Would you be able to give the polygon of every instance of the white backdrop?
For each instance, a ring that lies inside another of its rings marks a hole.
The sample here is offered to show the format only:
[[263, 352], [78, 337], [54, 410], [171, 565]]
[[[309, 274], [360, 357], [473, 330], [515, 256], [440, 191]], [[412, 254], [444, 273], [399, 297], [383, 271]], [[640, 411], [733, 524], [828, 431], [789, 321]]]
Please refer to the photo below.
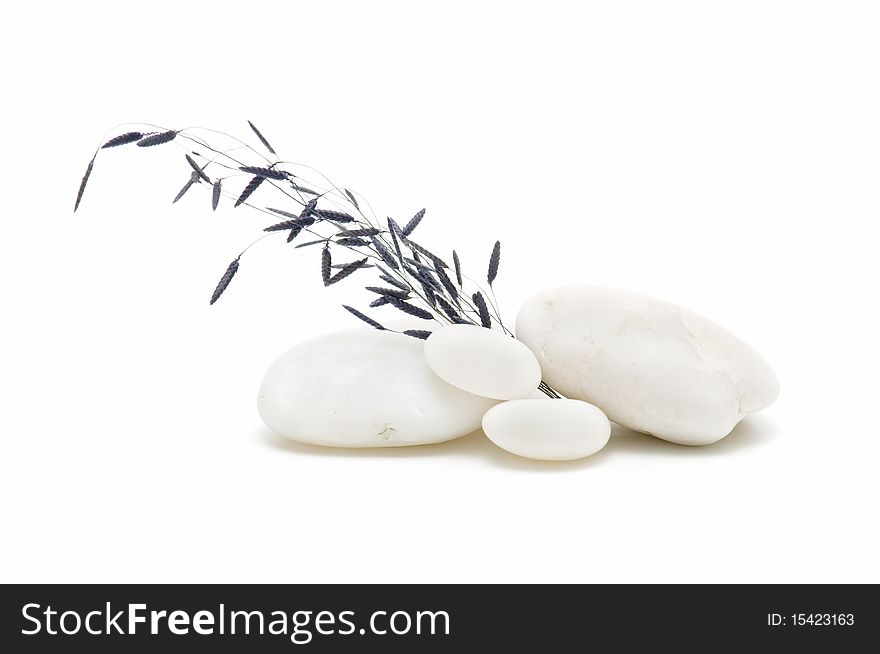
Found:
[[[880, 164], [880, 13], [871, 2], [546, 2], [292, 3], [154, 2], [147, 6], [31, 2], [8, 9], [0, 45], [4, 68], [2, 273], [0, 543], [0, 581], [189, 582], [472, 581], [685, 582], [880, 581], [877, 518], [878, 224]], [[293, 250], [279, 237], [251, 249], [227, 294], [212, 308], [207, 301], [226, 264], [267, 224], [264, 216], [227, 205], [212, 215], [204, 187], [170, 205], [189, 172], [177, 146], [121, 149], [100, 155], [80, 210], [71, 212], [84, 166], [107, 129], [125, 120], [214, 127], [253, 140], [245, 120], [256, 122], [284, 158], [305, 162], [367, 196], [379, 213], [403, 217], [427, 206], [421, 241], [445, 253], [458, 247], [466, 267], [482, 271], [495, 238], [505, 246], [497, 287], [506, 322], [513, 323], [519, 303], [538, 289], [569, 282], [607, 283], [683, 304], [725, 325], [763, 353], [779, 373], [783, 393], [778, 403], [714, 446], [695, 450], [624, 432], [593, 458], [568, 464], [539, 464], [507, 455], [478, 434], [440, 446], [366, 452], [330, 451], [288, 443], [263, 428], [254, 405], [261, 374], [279, 352], [309, 336], [356, 324], [339, 303], [364, 302], [358, 285], [321, 286], [315, 251]]]

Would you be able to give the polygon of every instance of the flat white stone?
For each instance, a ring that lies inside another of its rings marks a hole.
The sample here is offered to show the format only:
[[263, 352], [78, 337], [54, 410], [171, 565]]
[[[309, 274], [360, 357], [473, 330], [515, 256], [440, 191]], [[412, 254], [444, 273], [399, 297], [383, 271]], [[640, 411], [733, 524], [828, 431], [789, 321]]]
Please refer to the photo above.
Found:
[[516, 326], [517, 337], [535, 353], [541, 365], [544, 380], [565, 396], [584, 400], [600, 407], [614, 422], [677, 443], [692, 445], [710, 444], [726, 436], [744, 416], [773, 404], [779, 393], [778, 380], [769, 366], [754, 350], [725, 329], [691, 311], [645, 296], [621, 290], [587, 286], [575, 286], [546, 290], [527, 301], [519, 311]]
[[307, 341], [282, 354], [268, 369], [259, 391], [258, 406], [261, 417], [270, 428], [291, 439], [312, 444], [339, 447], [385, 447], [441, 442], [465, 435], [479, 429], [483, 414], [496, 402], [464, 392], [439, 379], [425, 363], [424, 341], [395, 333], [360, 327]]
[[522, 399], [499, 403], [487, 411], [482, 421], [483, 431], [492, 442], [511, 453], [528, 458], [542, 460], [572, 460], [592, 455], [604, 447], [609, 440], [611, 429], [609, 420], [599, 408], [583, 401], [566, 399]]
[[435, 330], [425, 343], [424, 352], [428, 365], [441, 379], [458, 388], [476, 395], [502, 400], [519, 399], [529, 396], [541, 381], [541, 371], [537, 360], [532, 352], [522, 343], [498, 331], [469, 325], [448, 325]]

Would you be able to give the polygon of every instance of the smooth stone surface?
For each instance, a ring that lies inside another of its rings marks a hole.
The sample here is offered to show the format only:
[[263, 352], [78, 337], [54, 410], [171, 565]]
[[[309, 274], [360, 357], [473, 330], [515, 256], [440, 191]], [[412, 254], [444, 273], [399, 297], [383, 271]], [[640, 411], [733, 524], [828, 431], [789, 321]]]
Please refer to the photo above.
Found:
[[259, 391], [258, 406], [261, 417], [270, 428], [295, 441], [334, 447], [387, 447], [441, 442], [465, 435], [479, 429], [483, 413], [497, 402], [464, 392], [442, 381], [427, 366], [423, 351], [424, 341], [400, 334], [359, 327], [306, 341], [283, 354], [268, 369]]
[[503, 449], [519, 456], [540, 460], [572, 460], [592, 455], [604, 447], [609, 440], [611, 429], [610, 421], [598, 407], [582, 401], [566, 399], [522, 399], [499, 403], [487, 411], [482, 421], [483, 431], [491, 441]]
[[773, 404], [779, 393], [779, 383], [771, 368], [753, 349], [725, 329], [695, 313], [659, 300], [623, 290], [586, 286], [575, 286], [546, 290], [527, 301], [520, 310], [516, 324], [517, 337], [536, 354], [546, 382], [568, 397], [581, 399], [599, 406], [613, 422], [680, 444], [695, 445], [710, 444], [726, 436], [743, 417]]
[[455, 387], [479, 396], [503, 400], [527, 398], [541, 381], [541, 369], [533, 353], [522, 343], [498, 331], [469, 325], [449, 325], [435, 329], [425, 343], [424, 350], [427, 363], [437, 376]]

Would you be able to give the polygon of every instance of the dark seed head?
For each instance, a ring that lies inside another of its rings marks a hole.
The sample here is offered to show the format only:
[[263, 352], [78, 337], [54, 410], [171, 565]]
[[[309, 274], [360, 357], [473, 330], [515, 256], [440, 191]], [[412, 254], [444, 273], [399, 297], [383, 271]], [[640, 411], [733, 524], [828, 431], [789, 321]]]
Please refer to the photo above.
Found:
[[306, 187], [297, 184], [291, 181], [291, 187], [298, 192], [312, 195], [316, 196], [320, 195], [318, 192]]
[[359, 206], [357, 201], [355, 197], [351, 191], [347, 189], [344, 189], [346, 195], [350, 201], [354, 206], [357, 210], [359, 210]]
[[490, 285], [493, 283], [497, 276], [500, 259], [500, 247], [501, 249], [500, 241], [496, 241], [490, 259], [487, 280]]
[[240, 257], [238, 257], [231, 262], [214, 291], [210, 303], [212, 305], [216, 302], [226, 289], [238, 270]]
[[462, 275], [460, 261], [456, 251], [453, 251], [453, 259], [456, 277], [457, 282], [459, 287], [462, 287], [463, 285]]
[[277, 156], [277, 154], [262, 134], [252, 122], [248, 120], [249, 125], [255, 134], [267, 150], [272, 154]]
[[297, 228], [301, 229], [304, 227], [309, 226], [308, 220], [304, 221], [298, 218], [294, 218], [294, 219], [275, 224], [264, 229], [265, 232], [285, 231], [291, 229]]
[[385, 282], [394, 286], [402, 290], [408, 291], [411, 289], [406, 284], [386, 273], [380, 274], [380, 279]]
[[331, 271], [331, 254], [328, 246], [326, 243], [324, 249], [322, 250], [321, 273], [324, 286], [330, 285]]
[[343, 305], [344, 308], [352, 314], [364, 322], [375, 328], [379, 330], [384, 330], [385, 328], [381, 324], [370, 318], [361, 312], [347, 305]]
[[441, 295], [437, 295], [436, 298], [437, 303], [440, 308], [451, 320], [456, 321], [461, 318], [458, 313], [446, 299]]
[[353, 222], [355, 219], [351, 215], [344, 212], [334, 211], [323, 209], [317, 209], [313, 211], [315, 216], [321, 219], [339, 223], [346, 223]]
[[366, 266], [369, 259], [365, 258], [360, 260], [347, 264], [341, 268], [338, 272], [329, 279], [329, 286], [343, 280], [361, 268]]
[[365, 287], [365, 290], [384, 296], [389, 296], [404, 300], [409, 298], [409, 292], [408, 290], [377, 287], [368, 286], [370, 287]]
[[403, 312], [418, 318], [429, 320], [433, 320], [434, 318], [433, 314], [425, 310], [410, 304], [407, 302], [393, 297], [387, 296], [389, 304], [390, 304]]
[[405, 225], [403, 229], [403, 233], [405, 236], [409, 236], [419, 224], [424, 216], [426, 211], [427, 210], [423, 208], [413, 216], [413, 218]]
[[90, 160], [87, 169], [81, 181], [76, 198], [74, 212], [77, 210], [83, 196], [86, 185], [92, 172], [96, 156]]
[[192, 174], [196, 177], [191, 177], [181, 189], [175, 197], [172, 203], [175, 203], [182, 198], [185, 193], [189, 190], [198, 178], [198, 176], [194, 173]]
[[301, 231], [303, 227], [299, 226], [294, 226], [290, 231], [287, 237], [287, 243], [292, 242]]
[[132, 131], [120, 135], [109, 140], [102, 146], [102, 149], [115, 147], [140, 140], [143, 136], [142, 132]]
[[394, 246], [398, 259], [403, 259], [400, 245], [400, 241], [403, 237], [401, 229], [395, 220], [388, 216], [387, 222], [393, 246]]
[[337, 244], [349, 247], [361, 247], [369, 245], [369, 241], [360, 238], [352, 237], [347, 237], [335, 240]]
[[254, 176], [246, 186], [236, 201], [234, 206], [237, 207], [244, 203], [262, 183], [266, 178], [259, 176]]
[[137, 142], [137, 147], [150, 147], [166, 143], [172, 141], [177, 136], [178, 132], [175, 130], [169, 130], [167, 131], [145, 136]]
[[300, 244], [294, 247], [298, 249], [311, 246], [319, 244], [326, 244], [328, 239], [318, 239]]
[[212, 210], [216, 210], [218, 206], [221, 195], [221, 180], [218, 179], [214, 184], [212, 194]]
[[399, 270], [399, 265], [392, 254], [382, 242], [381, 240], [374, 236], [371, 240], [373, 247], [376, 252], [389, 267], [395, 270]]
[[190, 166], [192, 167], [195, 173], [197, 173], [198, 177], [210, 185], [211, 181], [204, 172], [202, 166], [201, 168], [189, 154], [185, 154], [185, 157]]
[[282, 171], [264, 167], [250, 166], [241, 166], [238, 170], [254, 175], [269, 179], [277, 180], [279, 181], [287, 179], [288, 173]]
[[441, 283], [448, 293], [450, 299], [460, 306], [460, 301], [458, 295], [458, 291], [450, 279], [448, 275], [442, 267], [436, 267], [435, 272]]
[[487, 304], [482, 294], [479, 291], [473, 294], [472, 298], [478, 310], [482, 327], [491, 328], [491, 318]]
[[449, 266], [441, 259], [422, 246], [408, 239], [407, 238], [406, 244], [410, 249], [423, 255], [432, 261], [436, 267], [448, 268]]
[[374, 236], [380, 233], [380, 230], [371, 227], [369, 228], [363, 228], [350, 230], [346, 229], [340, 230], [336, 236], [354, 237], [369, 236]]

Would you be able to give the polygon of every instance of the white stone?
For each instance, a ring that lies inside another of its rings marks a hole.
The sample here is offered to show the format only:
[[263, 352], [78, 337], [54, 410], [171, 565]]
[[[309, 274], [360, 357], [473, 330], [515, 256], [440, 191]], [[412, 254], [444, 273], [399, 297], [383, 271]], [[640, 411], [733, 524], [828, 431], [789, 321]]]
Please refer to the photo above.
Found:
[[590, 402], [601, 408], [613, 422], [680, 444], [695, 445], [710, 444], [726, 436], [743, 417], [771, 405], [779, 394], [778, 380], [769, 366], [754, 350], [722, 327], [688, 310], [655, 299], [622, 290], [585, 286], [575, 286], [546, 290], [527, 301], [520, 310], [516, 325], [517, 337], [535, 353], [541, 365], [544, 381], [566, 396]]
[[302, 343], [280, 356], [267, 371], [259, 392], [258, 406], [261, 417], [270, 428], [291, 439], [312, 444], [340, 447], [380, 447], [425, 444], [454, 439], [479, 429], [483, 414], [496, 402], [464, 392], [442, 381], [427, 366], [423, 352], [424, 341], [404, 335], [362, 327], [334, 333]]
[[525, 345], [499, 331], [468, 325], [450, 325], [436, 329], [425, 343], [424, 352], [428, 365], [441, 379], [458, 388], [473, 394], [501, 400], [521, 399], [530, 395], [541, 381], [541, 371], [537, 359]]
[[542, 460], [572, 460], [592, 455], [604, 447], [610, 438], [611, 428], [609, 420], [599, 408], [583, 401], [566, 399], [522, 399], [499, 403], [487, 411], [482, 421], [483, 431], [492, 442], [511, 453], [528, 458]]

